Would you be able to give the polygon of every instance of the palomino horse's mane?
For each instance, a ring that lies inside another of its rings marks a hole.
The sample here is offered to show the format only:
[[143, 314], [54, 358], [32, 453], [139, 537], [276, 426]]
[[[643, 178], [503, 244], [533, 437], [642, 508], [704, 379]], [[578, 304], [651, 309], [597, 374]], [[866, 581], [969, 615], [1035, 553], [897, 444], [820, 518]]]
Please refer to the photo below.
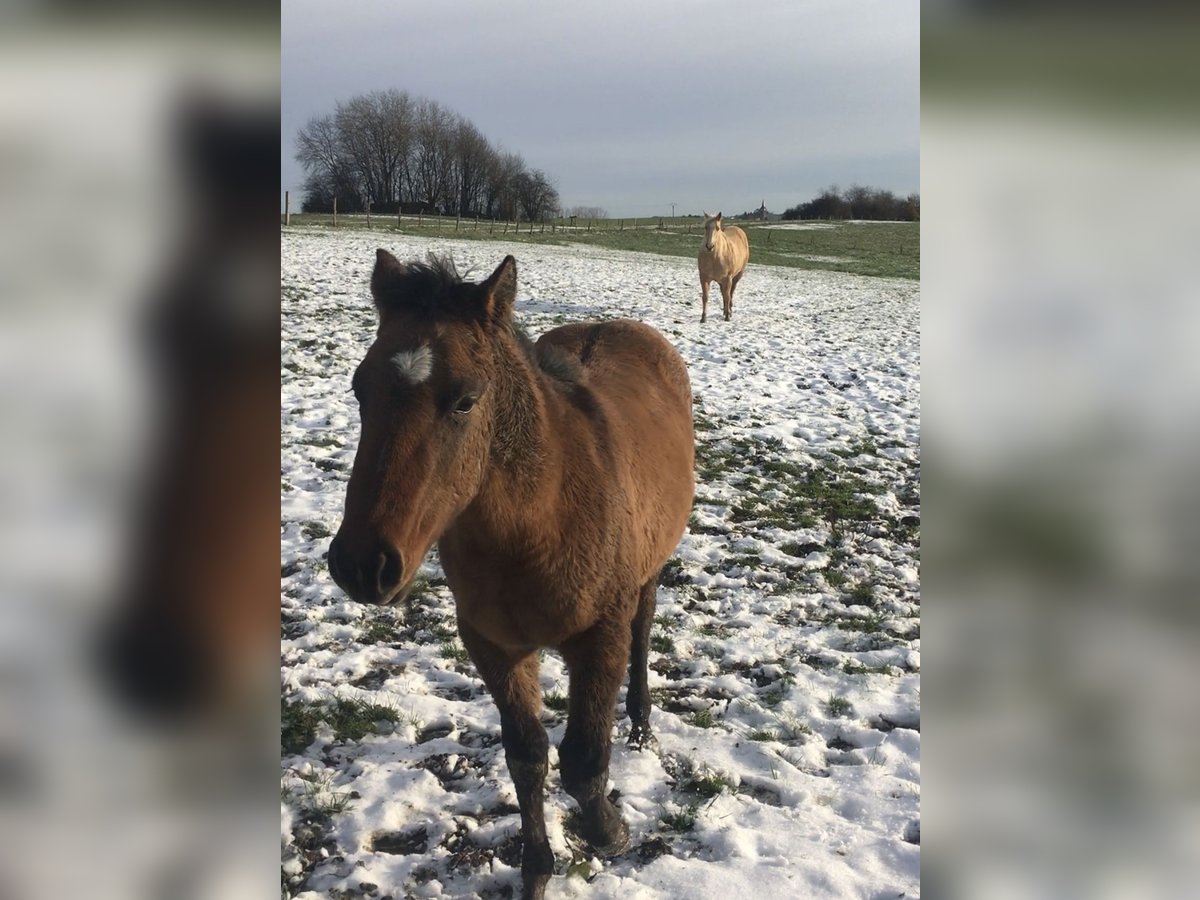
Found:
[[[451, 257], [429, 253], [426, 262], [407, 262], [401, 270], [391, 273], [385, 283], [374, 283], [376, 303], [392, 311], [411, 311], [432, 319], [466, 319], [477, 315], [477, 307], [460, 288], [466, 283]], [[505, 324], [530, 363], [551, 377], [562, 381], [575, 382], [581, 377], [582, 371], [579, 361], [555, 347], [535, 345], [524, 329], [511, 317]]]

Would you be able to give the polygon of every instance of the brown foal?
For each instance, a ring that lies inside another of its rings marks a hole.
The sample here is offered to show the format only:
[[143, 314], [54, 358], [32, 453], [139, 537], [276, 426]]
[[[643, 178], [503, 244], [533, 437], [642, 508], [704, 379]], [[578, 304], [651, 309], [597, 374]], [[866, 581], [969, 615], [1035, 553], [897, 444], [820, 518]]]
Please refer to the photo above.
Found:
[[559, 650], [570, 674], [568, 725], [559, 752], [562, 786], [580, 804], [582, 836], [602, 855], [626, 849], [630, 832], [606, 793], [614, 713], [627, 662], [631, 676], [626, 706], [631, 721], [630, 746], [640, 746], [650, 739], [647, 656], [658, 574], [685, 530], [692, 502], [694, 440], [689, 379], [682, 358], [658, 332], [641, 323], [625, 320], [562, 326], [531, 342], [513, 323], [517, 263], [509, 255], [482, 284], [463, 282], [448, 260], [403, 264], [381, 248], [370, 283], [380, 322], [376, 338], [353, 377], [363, 429], [347, 493], [344, 520], [329, 550], [330, 571], [337, 582], [355, 600], [389, 605], [404, 599], [427, 552], [435, 542], [453, 595], [461, 638], [499, 710], [503, 745], [521, 809], [523, 897], [541, 898], [554, 866], [543, 811], [548, 739], [540, 720], [539, 648]]

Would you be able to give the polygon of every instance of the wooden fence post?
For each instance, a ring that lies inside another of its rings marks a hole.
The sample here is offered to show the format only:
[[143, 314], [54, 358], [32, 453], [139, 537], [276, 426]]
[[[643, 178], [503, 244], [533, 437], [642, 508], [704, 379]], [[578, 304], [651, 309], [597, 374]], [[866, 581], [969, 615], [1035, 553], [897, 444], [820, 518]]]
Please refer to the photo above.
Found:
[[367, 224], [369, 228], [371, 224], [371, 203], [368, 198], [366, 205], [366, 214]]
[[285, 225], [290, 225], [290, 193], [285, 190]]
[[333, 227], [337, 227], [337, 199], [335, 195], [333, 198]]

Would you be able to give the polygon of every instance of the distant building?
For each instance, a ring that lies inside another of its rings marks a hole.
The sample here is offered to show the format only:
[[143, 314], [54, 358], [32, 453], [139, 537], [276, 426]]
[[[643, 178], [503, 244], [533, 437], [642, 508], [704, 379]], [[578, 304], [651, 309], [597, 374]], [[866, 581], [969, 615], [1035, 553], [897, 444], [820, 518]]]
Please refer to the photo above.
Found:
[[733, 218], [738, 220], [749, 221], [768, 221], [777, 220], [781, 218], [780, 214], [771, 213], [766, 207], [764, 199], [758, 209], [751, 212], [745, 212]]

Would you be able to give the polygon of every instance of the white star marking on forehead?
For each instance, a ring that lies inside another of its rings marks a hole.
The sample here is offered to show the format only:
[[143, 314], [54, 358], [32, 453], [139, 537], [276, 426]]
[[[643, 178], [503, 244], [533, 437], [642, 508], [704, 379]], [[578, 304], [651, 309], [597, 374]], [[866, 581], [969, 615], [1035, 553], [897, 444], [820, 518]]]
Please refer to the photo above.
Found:
[[428, 345], [423, 345], [413, 350], [398, 352], [391, 357], [392, 362], [401, 378], [411, 384], [416, 385], [422, 383], [431, 375], [433, 363], [433, 355], [431, 349]]

